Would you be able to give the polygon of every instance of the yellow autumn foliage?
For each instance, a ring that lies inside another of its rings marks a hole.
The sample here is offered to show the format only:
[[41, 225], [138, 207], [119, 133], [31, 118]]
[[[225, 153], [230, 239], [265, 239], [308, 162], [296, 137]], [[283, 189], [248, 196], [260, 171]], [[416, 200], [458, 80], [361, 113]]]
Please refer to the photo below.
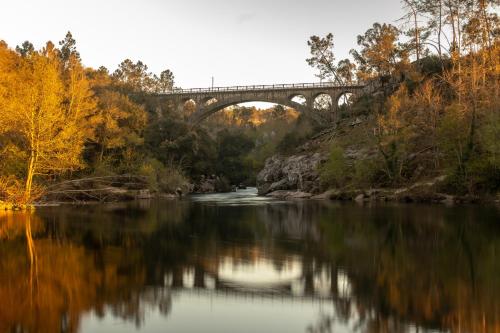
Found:
[[95, 106], [89, 86], [82, 67], [76, 58], [71, 58], [67, 68], [62, 67], [57, 52], [52, 43], [47, 43], [46, 47], [42, 50], [23, 57], [16, 54], [4, 44], [0, 45], [0, 134], [3, 142], [8, 142], [24, 153], [25, 181], [23, 201], [29, 203], [32, 199], [33, 177], [40, 175], [49, 175], [77, 169], [82, 166], [81, 155], [85, 139], [92, 134], [88, 121]]

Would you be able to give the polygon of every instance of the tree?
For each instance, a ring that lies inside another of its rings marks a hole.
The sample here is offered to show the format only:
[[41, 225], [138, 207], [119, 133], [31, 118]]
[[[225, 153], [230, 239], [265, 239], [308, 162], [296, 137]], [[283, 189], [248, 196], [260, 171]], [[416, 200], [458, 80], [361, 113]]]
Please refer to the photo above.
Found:
[[273, 120], [279, 120], [283, 119], [287, 117], [287, 108], [279, 104], [276, 104], [271, 110], [271, 116]]
[[113, 77], [127, 89], [133, 92], [150, 92], [155, 90], [155, 81], [152, 74], [148, 70], [148, 66], [141, 61], [134, 63], [129, 59], [127, 59], [120, 63], [117, 70], [113, 73]]
[[406, 21], [406, 24], [408, 24], [412, 27], [404, 33], [411, 38], [408, 44], [408, 49], [412, 50], [416, 57], [417, 62], [420, 61], [421, 56], [425, 49], [423, 45], [429, 36], [429, 32], [424, 30], [420, 25], [420, 21], [422, 12], [422, 0], [401, 0], [404, 5], [403, 8], [406, 12], [402, 19]]
[[344, 83], [349, 85], [353, 84], [354, 78], [354, 72], [356, 69], [356, 65], [353, 63], [348, 59], [344, 59], [339, 61], [337, 66], [336, 67], [338, 76], [342, 79]]
[[420, 151], [424, 151], [428, 149], [432, 152], [433, 167], [438, 170], [440, 163], [440, 156], [438, 134], [439, 123], [443, 113], [443, 95], [435, 79], [429, 79], [424, 82], [417, 88], [412, 97], [412, 101], [408, 107], [408, 112], [412, 113], [412, 117], [411, 122], [418, 131], [419, 136], [414, 145], [421, 145], [415, 150]]
[[146, 125], [146, 114], [143, 108], [133, 102], [126, 96], [118, 92], [105, 89], [99, 92], [98, 96], [98, 105], [96, 114], [92, 118], [92, 125], [94, 129], [94, 136], [92, 141], [98, 146], [99, 152], [97, 158], [97, 162], [101, 163], [106, 152], [112, 149], [117, 150], [127, 148], [131, 148], [137, 150], [137, 147], [143, 144], [143, 137], [142, 133]]
[[228, 131], [222, 131], [218, 136], [218, 148], [217, 173], [228, 178], [232, 184], [237, 184], [245, 182], [250, 178], [252, 171], [250, 166], [243, 163], [244, 158], [254, 147], [254, 142], [248, 137], [242, 134], [236, 133], [232, 133]]
[[19, 76], [17, 70], [19, 67], [19, 56], [14, 52], [8, 49], [7, 44], [0, 40], [0, 200], [15, 203], [22, 202], [24, 196], [23, 185], [19, 179], [25, 174], [27, 153], [16, 145], [17, 137], [13, 131], [14, 124], [11, 123], [10, 117], [6, 117], [6, 113], [11, 111], [13, 105], [11, 90], [15, 87], [18, 82]]
[[64, 39], [59, 42], [60, 49], [59, 54], [63, 65], [67, 64], [70, 60], [70, 58], [76, 58], [76, 61], [80, 62], [80, 55], [76, 48], [76, 41], [73, 37], [70, 31], [68, 31]]
[[8, 73], [0, 81], [1, 101], [0, 115], [3, 131], [8, 132], [8, 138], [27, 154], [26, 165], [24, 197], [24, 202], [31, 202], [32, 196], [33, 180], [35, 176], [60, 173], [69, 170], [73, 170], [82, 166], [81, 155], [84, 142], [88, 133], [85, 129], [88, 115], [80, 106], [88, 99], [88, 95], [77, 93], [78, 87], [69, 95], [77, 95], [81, 97], [78, 102], [66, 103], [64, 85], [59, 71], [61, 66], [57, 51], [51, 43], [47, 43], [46, 47], [41, 51], [33, 53], [30, 57], [16, 59], [10, 55], [8, 63], [3, 63]]
[[397, 42], [400, 33], [397, 28], [389, 24], [383, 24], [375, 23], [372, 28], [366, 31], [364, 35], [357, 36], [357, 42], [361, 49], [359, 52], [356, 50], [351, 50], [351, 53], [358, 64], [358, 77], [365, 79], [377, 76], [385, 76], [393, 74], [401, 63], [407, 61], [407, 53], [398, 47]]
[[173, 74], [169, 69], [162, 71], [159, 78], [156, 77], [156, 87], [157, 85], [156, 91], [160, 93], [165, 93], [171, 91], [172, 91], [174, 84], [174, 76]]
[[389, 97], [387, 104], [387, 111], [377, 116], [377, 126], [375, 132], [375, 137], [378, 149], [384, 161], [384, 171], [388, 179], [392, 183], [396, 183], [402, 179], [404, 170], [407, 165], [409, 152], [408, 145], [414, 137], [414, 129], [411, 121], [408, 120], [408, 108], [411, 103], [407, 88], [403, 85], [396, 93]]
[[[445, 24], [445, 7], [444, 0], [420, 0], [419, 7], [421, 11], [422, 15], [426, 16], [427, 19], [423, 28], [428, 33], [427, 40], [421, 44], [432, 46], [436, 50], [441, 61], [443, 61], [443, 54], [446, 49], [443, 44], [443, 38], [448, 39], [445, 33], [443, 28]], [[432, 37], [435, 38], [433, 41]]]
[[318, 70], [319, 74], [317, 75], [321, 80], [328, 79], [332, 80], [339, 84], [343, 84], [341, 79], [336, 72], [337, 70], [334, 64], [335, 62], [335, 57], [333, 51], [334, 45], [333, 38], [333, 34], [329, 33], [323, 39], [315, 35], [310, 37], [308, 44], [310, 48], [311, 58], [306, 59], [307, 63]]
[[22, 57], [26, 57], [29, 56], [34, 53], [35, 49], [32, 43], [28, 41], [26, 41], [20, 46], [16, 46], [16, 52], [19, 53]]
[[144, 134], [146, 151], [153, 157], [161, 162], [165, 165], [172, 165], [181, 166], [193, 180], [202, 175], [214, 174], [215, 170], [215, 161], [217, 158], [217, 145], [213, 138], [203, 128], [190, 126], [184, 119], [182, 115], [166, 107], [161, 114], [150, 114], [148, 124]]

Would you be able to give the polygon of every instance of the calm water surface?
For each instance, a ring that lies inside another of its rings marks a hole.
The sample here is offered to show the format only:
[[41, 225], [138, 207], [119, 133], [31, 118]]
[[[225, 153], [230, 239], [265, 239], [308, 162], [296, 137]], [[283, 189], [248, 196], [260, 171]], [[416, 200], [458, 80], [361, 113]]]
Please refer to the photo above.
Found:
[[79, 207], [70, 206], [39, 209], [34, 215], [5, 213], [0, 214], [0, 332], [278, 332], [500, 332], [500, 210], [495, 207], [453, 207], [418, 205], [391, 205], [377, 206], [305, 201], [301, 202], [282, 202], [256, 196], [254, 188], [236, 193], [196, 196], [179, 202], [165, 201], [147, 201]]

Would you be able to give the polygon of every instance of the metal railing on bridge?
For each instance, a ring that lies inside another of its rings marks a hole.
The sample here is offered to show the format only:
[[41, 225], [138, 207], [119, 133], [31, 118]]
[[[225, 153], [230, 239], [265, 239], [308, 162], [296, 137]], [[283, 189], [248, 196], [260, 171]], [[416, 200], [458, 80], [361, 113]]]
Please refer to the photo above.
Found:
[[165, 92], [164, 95], [177, 95], [199, 93], [237, 92], [260, 91], [278, 90], [301, 89], [330, 88], [355, 88], [364, 87], [364, 83], [358, 82], [346, 85], [341, 85], [329, 82], [326, 83], [307, 83], [285, 84], [261, 85], [234, 86], [224, 87], [197, 88], [185, 89], [179, 88], [175, 88], [171, 91]]

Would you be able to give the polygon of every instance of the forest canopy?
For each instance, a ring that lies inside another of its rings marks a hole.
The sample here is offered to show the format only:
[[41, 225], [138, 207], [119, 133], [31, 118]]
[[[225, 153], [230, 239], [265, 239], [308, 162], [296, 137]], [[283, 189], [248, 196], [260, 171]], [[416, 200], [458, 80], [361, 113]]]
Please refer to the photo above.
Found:
[[[294, 113], [281, 107], [262, 111], [255, 108], [233, 107], [211, 118], [202, 126], [192, 126], [186, 119], [188, 112], [184, 113], [166, 103], [154, 98], [155, 94], [171, 91], [174, 85], [174, 74], [168, 69], [157, 75], [150, 72], [147, 65], [140, 61], [124, 60], [113, 73], [104, 67], [94, 69], [83, 66], [73, 35], [69, 32], [57, 46], [50, 41], [39, 51], [28, 41], [12, 50], [5, 42], [0, 42], [0, 200], [21, 204], [32, 202], [46, 193], [45, 189], [52, 184], [70, 179], [90, 178], [130, 174], [145, 177], [151, 191], [169, 193], [177, 191], [189, 192], [188, 183], [205, 176], [224, 175], [231, 184], [250, 181], [273, 149], [265, 148], [275, 144], [296, 117]], [[257, 130], [262, 124], [275, 122], [281, 131], [268, 126]], [[246, 150], [239, 151], [241, 141]], [[264, 145], [263, 135], [269, 138]], [[264, 149], [266, 155], [257, 156]]]

